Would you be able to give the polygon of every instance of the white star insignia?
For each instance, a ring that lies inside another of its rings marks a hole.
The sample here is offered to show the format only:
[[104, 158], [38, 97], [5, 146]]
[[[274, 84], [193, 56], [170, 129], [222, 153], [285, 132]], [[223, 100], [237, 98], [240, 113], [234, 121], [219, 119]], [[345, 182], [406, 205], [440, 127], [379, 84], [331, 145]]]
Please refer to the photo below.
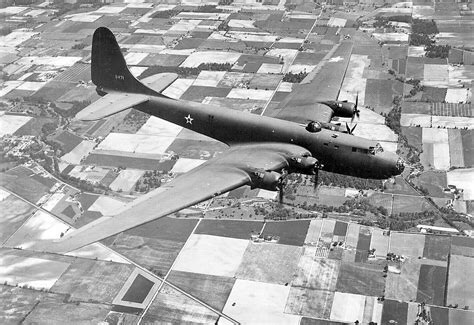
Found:
[[190, 115], [189, 113], [188, 116], [185, 116], [186, 123], [188, 124], [192, 124], [193, 119], [194, 120]]
[[342, 57], [338, 56], [339, 57], [334, 57], [328, 60], [330, 61], [327, 62], [338, 62], [344, 60]]

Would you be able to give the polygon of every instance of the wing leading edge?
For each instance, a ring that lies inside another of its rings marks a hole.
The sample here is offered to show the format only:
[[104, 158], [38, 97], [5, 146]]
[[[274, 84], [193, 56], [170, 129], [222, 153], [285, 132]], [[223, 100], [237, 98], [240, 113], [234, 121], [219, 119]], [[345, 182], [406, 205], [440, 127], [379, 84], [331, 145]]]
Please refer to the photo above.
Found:
[[185, 174], [137, 199], [124, 207], [113, 216], [104, 216], [76, 230], [70, 232], [58, 240], [47, 241], [38, 243], [31, 249], [59, 253], [69, 252], [121, 232], [160, 218], [242, 186], [251, 184], [251, 173], [256, 170], [280, 170], [288, 165], [288, 160], [291, 156], [307, 154], [306, 149], [298, 146], [278, 143], [272, 144], [257, 144], [238, 146], [232, 148], [219, 157], [210, 160]]
[[329, 122], [333, 115], [331, 108], [318, 102], [330, 100], [337, 100], [348, 65], [353, 46], [353, 42], [342, 42], [335, 47], [311, 73], [303, 80], [301, 84], [296, 84], [292, 92], [280, 104], [274, 113], [274, 117], [298, 123], [306, 123], [310, 121]]

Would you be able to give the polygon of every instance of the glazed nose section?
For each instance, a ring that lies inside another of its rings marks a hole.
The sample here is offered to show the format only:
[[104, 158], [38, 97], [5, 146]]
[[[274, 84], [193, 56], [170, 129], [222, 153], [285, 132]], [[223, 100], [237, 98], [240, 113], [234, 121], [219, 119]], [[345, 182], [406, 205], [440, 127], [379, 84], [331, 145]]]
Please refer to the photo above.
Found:
[[390, 152], [382, 152], [381, 156], [383, 160], [383, 165], [385, 166], [384, 171], [384, 176], [388, 178], [394, 176], [401, 174], [404, 170], [405, 166], [404, 160], [394, 153]]

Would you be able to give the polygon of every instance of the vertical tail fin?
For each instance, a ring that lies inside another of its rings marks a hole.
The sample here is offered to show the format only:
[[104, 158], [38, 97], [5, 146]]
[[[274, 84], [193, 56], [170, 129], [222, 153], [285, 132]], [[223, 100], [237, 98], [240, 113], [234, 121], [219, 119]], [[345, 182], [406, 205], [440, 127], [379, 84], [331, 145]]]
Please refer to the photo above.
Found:
[[91, 71], [92, 81], [100, 90], [106, 92], [111, 90], [159, 96], [160, 94], [144, 85], [133, 76], [129, 70], [115, 37], [111, 31], [105, 27], [98, 27], [93, 35], [92, 48]]

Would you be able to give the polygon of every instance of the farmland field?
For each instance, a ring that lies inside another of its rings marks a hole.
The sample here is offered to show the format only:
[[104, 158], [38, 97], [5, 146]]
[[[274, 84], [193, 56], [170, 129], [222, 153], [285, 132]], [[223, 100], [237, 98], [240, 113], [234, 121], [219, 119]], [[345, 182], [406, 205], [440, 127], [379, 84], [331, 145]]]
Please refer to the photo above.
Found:
[[0, 219], [0, 243], [2, 243], [8, 239], [20, 226], [28, 217], [32, 215], [35, 209], [30, 205], [12, 195], [10, 195], [4, 199], [0, 201], [0, 209], [2, 217]]
[[474, 167], [474, 131], [472, 130], [461, 130], [462, 143], [463, 147], [464, 165], [464, 166], [469, 167]]
[[412, 258], [417, 258], [424, 255], [423, 254], [425, 243], [425, 237], [424, 235], [404, 233], [392, 232], [391, 234], [390, 247], [389, 251], [398, 255], [408, 256]]
[[62, 299], [62, 296], [50, 293], [45, 293], [38, 291], [11, 286], [6, 286], [2, 285], [0, 288], [0, 304], [2, 307], [2, 313], [0, 313], [0, 322], [3, 324], [18, 324], [34, 307], [36, 302], [43, 300], [49, 297], [52, 299]]
[[450, 309], [449, 312], [449, 324], [452, 325], [469, 325], [474, 323], [474, 313], [471, 311], [455, 309]]
[[70, 294], [73, 298], [87, 300], [92, 299], [106, 303], [111, 303], [113, 299], [119, 291], [122, 286], [131, 273], [133, 267], [128, 265], [116, 263], [90, 260], [77, 258], [55, 284], [51, 289], [54, 292]]
[[236, 278], [240, 279], [279, 284], [285, 284], [290, 283], [297, 268], [298, 262], [301, 255], [302, 248], [289, 245], [274, 244], [268, 243], [256, 243], [250, 242], [244, 254], [239, 267], [235, 275]]
[[434, 210], [433, 206], [423, 197], [419, 196], [420, 197], [400, 196], [395, 195], [393, 203], [393, 209], [392, 213], [395, 214], [405, 212], [415, 212], [428, 210]]
[[428, 304], [432, 304], [442, 306], [444, 306], [446, 282], [446, 273], [447, 271], [445, 267], [430, 265], [423, 264], [421, 266], [418, 284], [417, 302], [425, 302]]
[[322, 227], [323, 223], [323, 219], [313, 219], [315, 220], [311, 220], [307, 233], [304, 243], [307, 244], [314, 244], [318, 242]]
[[234, 238], [241, 239], [250, 239], [250, 234], [255, 234], [260, 232], [263, 226], [262, 222], [245, 221], [233, 220], [209, 220], [203, 219], [199, 224], [195, 231], [195, 234], [201, 234], [218, 236]]
[[315, 290], [307, 288], [297, 287], [291, 287], [285, 310], [286, 313], [291, 314], [302, 315], [312, 317], [329, 319], [331, 312], [331, 308], [333, 304], [334, 295], [334, 291], [319, 290]]
[[[290, 291], [290, 286], [287, 286], [237, 279], [233, 287], [230, 295], [223, 310], [224, 313], [235, 319], [237, 319], [243, 324], [255, 323], [256, 324], [266, 323], [271, 324], [299, 324], [299, 317], [285, 313], [285, 307]], [[267, 303], [262, 304], [263, 300]]]
[[383, 264], [353, 263], [342, 262], [339, 272], [336, 289], [337, 291], [372, 296], [382, 296], [384, 293], [385, 283], [385, 279], [383, 276]]
[[215, 156], [215, 154], [225, 151], [227, 148], [227, 146], [223, 144], [216, 141], [204, 141], [176, 138], [170, 145], [166, 151], [171, 152], [178, 154], [180, 158], [203, 159], [208, 159]]
[[198, 221], [197, 219], [179, 219], [167, 217], [159, 219], [126, 231], [125, 233], [128, 235], [140, 236], [145, 237], [156, 239], [161, 239], [170, 240], [178, 242], [185, 242], [189, 236], [192, 232]]
[[111, 308], [111, 305], [96, 303], [85, 303], [83, 302], [75, 304], [70, 303], [66, 305], [62, 300], [48, 298], [41, 301], [25, 319], [25, 323], [75, 323], [73, 324], [99, 323], [104, 319]]
[[203, 306], [167, 285], [165, 285], [150, 306], [148, 311], [143, 319], [143, 323], [169, 323], [180, 324], [185, 322], [194, 323], [216, 323], [218, 316], [205, 307]]
[[460, 167], [464, 167], [464, 162], [463, 145], [462, 140], [461, 131], [456, 129], [448, 129], [449, 151], [450, 160], [450, 164], [451, 166]]
[[455, 236], [457, 237], [452, 237], [451, 252], [451, 254], [457, 255], [461, 255], [465, 256], [474, 257], [474, 239], [466, 237], [459, 237]]
[[415, 300], [417, 296], [417, 292], [419, 277], [421, 266], [420, 261], [416, 260], [407, 259], [401, 266], [401, 273], [397, 274], [389, 272], [386, 279], [386, 285], [385, 296], [389, 299], [393, 299], [406, 301]]
[[0, 181], [0, 185], [14, 193], [31, 202], [36, 203], [43, 195], [47, 193], [50, 188], [44, 185], [40, 182], [36, 180], [31, 177], [26, 176], [13, 176], [8, 174], [13, 173], [15, 169], [11, 169], [7, 174], [1, 174]]
[[431, 196], [440, 197], [445, 197], [445, 193], [443, 191], [447, 186], [447, 178], [445, 172], [437, 171], [427, 171], [422, 173], [413, 181], [415, 185], [425, 188]]
[[183, 246], [183, 242], [171, 240], [134, 236], [127, 233], [122, 233], [117, 236], [112, 245], [109, 245], [110, 248], [145, 267], [157, 274], [162, 276], [167, 273]]
[[172, 271], [167, 279], [170, 283], [174, 284], [185, 291], [202, 300], [216, 309], [222, 311], [229, 295], [236, 280], [235, 278], [216, 276], [185, 272], [176, 271]]
[[474, 286], [472, 280], [472, 274], [466, 270], [472, 270], [474, 267], [474, 258], [470, 257], [455, 255], [451, 255], [449, 270], [448, 280], [447, 299], [446, 304], [450, 304], [453, 305], [458, 304], [461, 308], [468, 305], [470, 309], [474, 304]]
[[324, 218], [320, 236], [320, 241], [324, 242], [325, 244], [329, 245], [332, 243], [334, 234], [334, 230], [336, 223], [336, 221], [331, 219], [325, 219]]
[[355, 223], [350, 223], [348, 227], [348, 230], [346, 236], [346, 247], [356, 249], [357, 245], [359, 239], [360, 225]]
[[366, 297], [362, 295], [347, 293], [335, 292], [334, 298], [331, 311], [330, 319], [342, 321], [347, 322], [351, 322], [354, 320], [363, 320]]
[[303, 220], [299, 221], [272, 222], [266, 223], [263, 235], [280, 236], [279, 244], [302, 246], [304, 243], [309, 226], [311, 220]]
[[28, 286], [38, 290], [45, 289], [50, 289], [57, 280], [69, 266], [69, 263], [62, 262], [30, 257], [19, 256], [7, 253], [0, 256], [0, 265], [4, 265], [0, 270], [0, 281], [12, 285]]
[[393, 300], [388, 300], [387, 298], [384, 302], [382, 317], [382, 324], [406, 324], [407, 320], [408, 308], [408, 303], [404, 302], [401, 302]]
[[84, 164], [103, 166], [120, 167], [147, 170], [159, 170], [167, 172], [172, 168], [176, 161], [174, 160], [166, 160], [162, 161], [160, 156], [151, 157], [151, 155], [142, 155], [134, 153], [129, 153], [125, 154], [118, 152], [110, 152], [94, 151], [86, 157]]
[[69, 132], [65, 131], [56, 136], [54, 140], [58, 141], [63, 144], [62, 146], [62, 150], [64, 153], [68, 153], [72, 150], [83, 141], [83, 139]]
[[205, 235], [199, 235], [193, 234], [181, 251], [173, 267], [173, 270], [199, 273], [211, 275], [232, 277], [236, 274], [249, 242], [246, 240]]
[[312, 289], [317, 289], [335, 291], [341, 262], [337, 260], [327, 259], [322, 259], [314, 257], [314, 252], [313, 248], [304, 247], [305, 251], [299, 260], [296, 272], [292, 282], [292, 287], [302, 287]]
[[423, 257], [436, 260], [446, 261], [450, 252], [451, 246], [451, 237], [446, 236], [442, 236], [430, 235], [425, 238], [425, 244], [423, 253]]

